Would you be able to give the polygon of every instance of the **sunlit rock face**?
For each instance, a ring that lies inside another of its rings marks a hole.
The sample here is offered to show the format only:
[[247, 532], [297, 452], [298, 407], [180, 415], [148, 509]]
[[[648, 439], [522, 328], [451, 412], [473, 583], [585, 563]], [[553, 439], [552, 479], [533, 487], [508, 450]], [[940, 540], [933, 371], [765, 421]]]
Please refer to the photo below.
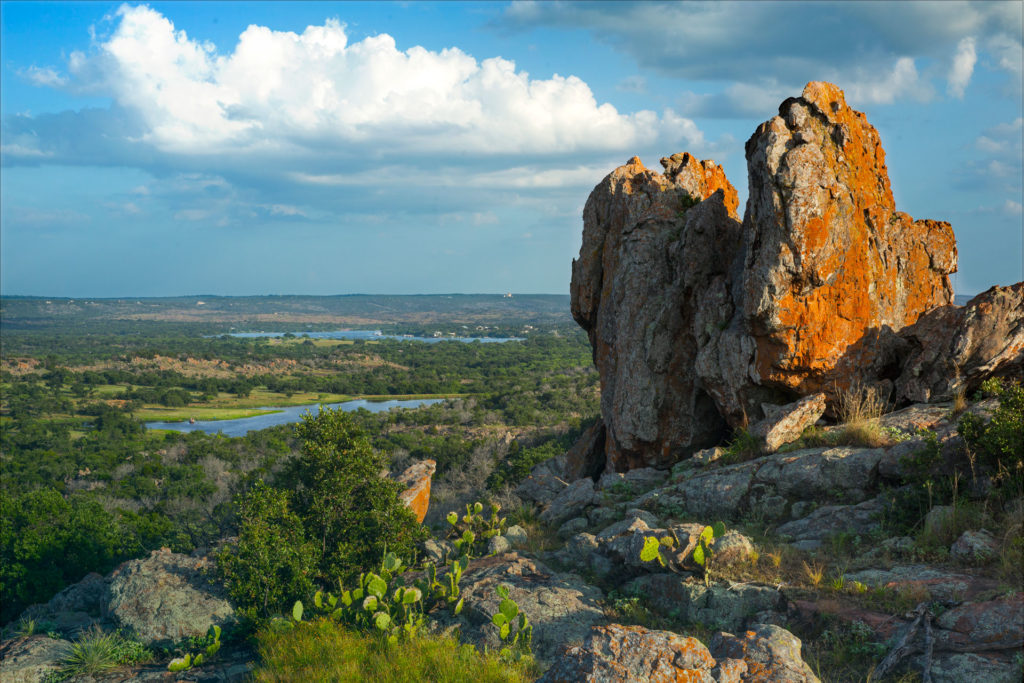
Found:
[[[762, 404], [782, 404], [821, 390], [831, 397], [857, 381], [879, 384], [884, 393], [893, 389], [908, 348], [893, 332], [915, 323], [922, 313], [952, 302], [949, 274], [956, 270], [956, 243], [949, 223], [913, 219], [895, 208], [879, 135], [862, 113], [850, 109], [841, 90], [832, 84], [815, 82], [780, 106], [779, 115], [760, 125], [746, 145], [750, 194], [742, 223], [738, 220], [736, 192], [718, 165], [680, 153], [662, 160], [663, 174], [646, 169], [637, 157], [616, 169], [594, 188], [585, 206], [583, 240], [579, 257], [573, 262], [572, 315], [588, 333], [601, 379], [603, 429], [590, 430], [591, 447], [603, 434], [605, 467], [616, 472], [645, 466], [664, 467], [721, 438], [730, 428], [763, 418]], [[598, 468], [593, 457], [577, 469], [588, 474]]]

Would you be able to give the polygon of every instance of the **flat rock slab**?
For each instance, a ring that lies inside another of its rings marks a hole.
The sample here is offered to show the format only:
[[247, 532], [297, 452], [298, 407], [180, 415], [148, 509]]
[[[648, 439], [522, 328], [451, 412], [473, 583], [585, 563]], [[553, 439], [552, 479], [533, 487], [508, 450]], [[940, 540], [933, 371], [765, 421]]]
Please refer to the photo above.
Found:
[[901, 591], [920, 593], [922, 598], [952, 602], [972, 599], [980, 595], [995, 590], [999, 584], [993, 580], [969, 575], [927, 565], [903, 565], [886, 570], [870, 569], [844, 574], [845, 582], [859, 581], [872, 588], [883, 587]]

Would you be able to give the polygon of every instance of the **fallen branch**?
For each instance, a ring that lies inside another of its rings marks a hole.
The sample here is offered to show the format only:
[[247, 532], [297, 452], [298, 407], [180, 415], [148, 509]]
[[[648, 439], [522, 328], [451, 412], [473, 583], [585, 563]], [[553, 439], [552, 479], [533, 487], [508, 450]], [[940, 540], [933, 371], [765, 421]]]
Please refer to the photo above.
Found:
[[[927, 613], [927, 603], [920, 603], [915, 610], [916, 617], [909, 627], [897, 641], [894, 647], [874, 670], [873, 677], [879, 679], [885, 676], [897, 666], [901, 660], [913, 653], [914, 649], [912, 641]], [[930, 620], [929, 623], [929, 633], [930, 631]]]

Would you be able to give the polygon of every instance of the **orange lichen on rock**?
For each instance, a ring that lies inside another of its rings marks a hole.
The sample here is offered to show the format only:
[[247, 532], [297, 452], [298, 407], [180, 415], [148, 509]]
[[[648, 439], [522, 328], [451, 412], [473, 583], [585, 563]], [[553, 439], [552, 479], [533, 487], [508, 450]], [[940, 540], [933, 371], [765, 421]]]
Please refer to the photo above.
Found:
[[951, 302], [952, 292], [948, 276], [956, 267], [955, 240], [948, 222], [915, 221], [895, 208], [880, 138], [863, 114], [849, 107], [841, 90], [830, 83], [808, 83], [801, 96], [784, 102], [777, 117], [761, 125], [747, 144], [751, 196], [744, 225], [748, 247], [744, 285], [745, 309], [753, 336], [758, 337], [756, 367], [761, 383], [805, 394], [849, 379], [833, 372], [842, 357], [872, 328], [888, 326], [896, 330], [915, 322], [922, 312]]
[[399, 494], [399, 498], [416, 516], [418, 521], [422, 523], [428, 511], [432, 477], [436, 469], [436, 461], [427, 459], [414, 464], [408, 468], [400, 475], [396, 477], [396, 481], [407, 488]]

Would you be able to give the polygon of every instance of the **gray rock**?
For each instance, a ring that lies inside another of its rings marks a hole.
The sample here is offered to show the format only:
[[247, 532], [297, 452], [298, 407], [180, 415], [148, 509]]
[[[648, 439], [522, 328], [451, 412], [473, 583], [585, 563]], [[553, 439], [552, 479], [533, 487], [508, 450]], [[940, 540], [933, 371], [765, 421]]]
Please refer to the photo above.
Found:
[[711, 670], [717, 664], [707, 648], [697, 639], [665, 631], [652, 630], [639, 626], [610, 625], [592, 628], [582, 645], [569, 648], [540, 679], [538, 683], [645, 683], [666, 681], [686, 681], [696, 683], [711, 683], [722, 680], [711, 676]]
[[564, 489], [553, 498], [546, 509], [540, 515], [541, 520], [552, 525], [559, 525], [572, 518], [580, 516], [594, 501], [594, 482], [587, 477], [576, 481]]
[[886, 570], [878, 569], [869, 569], [843, 574], [846, 582], [858, 581], [872, 588], [887, 587], [899, 590], [911, 590], [922, 594], [933, 600], [952, 602], [959, 602], [974, 593], [994, 588], [995, 584], [965, 574], [925, 565], [899, 565]]
[[983, 529], [978, 531], [965, 531], [952, 545], [950, 549], [951, 557], [962, 562], [975, 564], [987, 562], [993, 559], [998, 553], [998, 543], [994, 536], [987, 530]]
[[625, 473], [625, 481], [634, 487], [637, 492], [643, 492], [660, 485], [664, 483], [669, 475], [668, 471], [651, 468], [634, 468]]
[[877, 476], [877, 467], [884, 454], [884, 450], [847, 447], [806, 449], [767, 458], [757, 472], [754, 483], [763, 486], [770, 486], [777, 494], [799, 500], [834, 500], [837, 492], [851, 493], [872, 486]]
[[491, 555], [501, 554], [512, 550], [512, 544], [506, 537], [498, 535], [500, 536], [494, 536], [488, 539], [487, 548], [487, 554]]
[[592, 626], [604, 620], [604, 612], [600, 605], [603, 595], [599, 589], [586, 583], [576, 575], [553, 572], [540, 562], [509, 553], [473, 561], [464, 573], [461, 584], [465, 606], [461, 617], [463, 638], [494, 649], [500, 646], [497, 630], [490, 618], [497, 613], [500, 599], [495, 589], [500, 585], [509, 587], [509, 596], [527, 616], [533, 626], [533, 652], [541, 663], [551, 662], [567, 643], [582, 641]]
[[936, 536], [941, 536], [949, 529], [953, 522], [955, 515], [954, 506], [946, 505], [932, 507], [925, 516], [923, 526], [925, 534]]
[[731, 530], [721, 537], [714, 539], [712, 545], [714, 566], [730, 566], [747, 562], [755, 549], [751, 540], [737, 531]]
[[589, 524], [587, 519], [583, 517], [577, 517], [567, 521], [558, 528], [557, 535], [563, 539], [567, 539], [581, 532], [587, 528]]
[[803, 543], [812, 542], [809, 547], [817, 547], [831, 536], [841, 533], [868, 534], [879, 527], [881, 514], [884, 510], [884, 501], [877, 498], [855, 505], [835, 505], [819, 507], [802, 519], [792, 521], [778, 527], [776, 531], [779, 535], [790, 537], [794, 543]]
[[587, 518], [591, 526], [597, 528], [601, 528], [605, 527], [613, 522], [622, 518], [622, 514], [613, 508], [607, 507], [597, 507], [590, 510], [587, 514]]
[[564, 474], [565, 458], [564, 454], [538, 464], [532, 469], [530, 474], [514, 491], [519, 498], [542, 505], [546, 505], [564, 489], [568, 486]]
[[790, 632], [779, 626], [768, 624], [753, 624], [741, 637], [726, 633], [716, 634], [709, 645], [710, 652], [718, 659], [739, 659], [745, 661], [750, 672], [757, 672], [757, 676], [747, 679], [753, 681], [799, 683], [818, 683], [819, 679], [801, 656], [801, 641]]
[[734, 584], [727, 586], [715, 583], [705, 587], [704, 582], [694, 579], [687, 579], [674, 574], [661, 573], [641, 576], [628, 583], [624, 589], [628, 594], [646, 597], [649, 607], [658, 614], [679, 620], [683, 623], [700, 623], [727, 630], [743, 629], [753, 616], [766, 611], [785, 611], [785, 598], [776, 588], [752, 584]]
[[[1022, 668], [1022, 661], [1011, 654], [992, 652], [983, 653], [936, 653], [932, 661], [931, 676], [933, 683], [963, 683], [967, 681], [990, 683], [1020, 683], [1024, 678], [1024, 668]], [[919, 656], [910, 660], [911, 671], [921, 671], [924, 663], [923, 657]]]
[[451, 547], [445, 542], [440, 542], [434, 539], [427, 539], [423, 544], [424, 559], [438, 565], [443, 564], [446, 558], [451, 551]]
[[56, 640], [40, 634], [23, 638], [14, 638], [0, 643], [0, 678], [5, 683], [40, 683], [57, 674], [62, 660], [70, 650], [70, 643], [65, 640]]
[[780, 406], [762, 405], [766, 417], [750, 427], [749, 433], [763, 441], [768, 452], [774, 452], [783, 445], [798, 440], [806, 427], [812, 426], [824, 413], [826, 408], [826, 397], [823, 392], [804, 397], [795, 402]]
[[526, 546], [528, 542], [528, 536], [526, 530], [522, 527], [518, 525], [512, 525], [506, 530], [505, 537], [507, 538], [514, 548], [518, 549]]
[[132, 632], [147, 646], [169, 646], [189, 636], [204, 636], [212, 625], [224, 625], [233, 620], [234, 610], [227, 600], [222, 587], [213, 581], [207, 572], [213, 565], [207, 558], [195, 558], [166, 551], [153, 551], [148, 558], [126, 562], [111, 573], [110, 598], [106, 611], [115, 624]]

